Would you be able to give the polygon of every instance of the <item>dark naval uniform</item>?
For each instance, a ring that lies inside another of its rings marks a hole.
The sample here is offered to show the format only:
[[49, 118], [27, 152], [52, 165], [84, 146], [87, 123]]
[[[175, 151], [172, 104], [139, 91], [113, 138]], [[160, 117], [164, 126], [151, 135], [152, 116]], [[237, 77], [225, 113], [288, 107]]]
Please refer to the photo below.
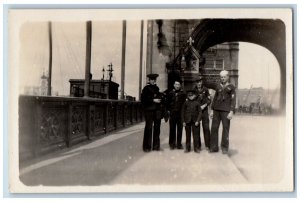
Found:
[[229, 137], [230, 121], [227, 117], [230, 111], [234, 111], [236, 102], [235, 89], [234, 85], [228, 83], [224, 85], [220, 84], [217, 85], [215, 90], [216, 90], [214, 98], [212, 104], [213, 113], [213, 117], [211, 129], [211, 134], [210, 151], [214, 152], [218, 151], [219, 147], [218, 146], [218, 132], [221, 120], [222, 122], [223, 128], [221, 144], [222, 151], [223, 151], [227, 152], [229, 147]]
[[[209, 106], [211, 102], [210, 95], [208, 90], [209, 89], [204, 86], [203, 85], [201, 89], [198, 89], [196, 86], [195, 91], [197, 96], [197, 100], [200, 104], [201, 106], [205, 104], [207, 104], [207, 105], [202, 111], [202, 124], [204, 136], [205, 145], [208, 149], [210, 146], [210, 136], [209, 121], [208, 106]], [[200, 148], [201, 146], [201, 141], [200, 143]], [[200, 130], [199, 131], [200, 133]]]
[[[141, 99], [144, 108], [145, 124], [144, 134], [143, 145], [143, 150], [147, 152], [151, 150], [151, 149], [155, 150], [159, 150], [160, 148], [160, 129], [162, 113], [161, 110], [161, 104], [160, 104], [153, 102], [153, 99], [160, 98], [161, 93], [159, 92], [159, 88], [156, 84], [152, 85], [151, 84], [147, 84], [142, 90]], [[152, 139], [152, 130], [153, 132], [153, 142]]]
[[[191, 147], [191, 130], [193, 134], [193, 140], [194, 148], [195, 152], [200, 150], [199, 140], [200, 138], [199, 134], [201, 117], [202, 116], [201, 107], [199, 103], [196, 99], [192, 100], [187, 99], [183, 105], [182, 110], [181, 117], [182, 115], [182, 122], [185, 122], [186, 124], [185, 128], [186, 132], [186, 151], [190, 151]], [[196, 122], [200, 122], [198, 126], [194, 126]]]
[[[183, 90], [176, 90], [174, 89], [168, 93], [167, 98], [167, 108], [170, 113], [169, 126], [169, 145], [171, 149], [175, 148], [176, 147], [179, 149], [183, 148], [182, 147], [182, 129], [183, 129], [181, 117], [181, 110], [186, 98], [186, 96]], [[177, 130], [177, 139], [176, 136], [176, 128]]]

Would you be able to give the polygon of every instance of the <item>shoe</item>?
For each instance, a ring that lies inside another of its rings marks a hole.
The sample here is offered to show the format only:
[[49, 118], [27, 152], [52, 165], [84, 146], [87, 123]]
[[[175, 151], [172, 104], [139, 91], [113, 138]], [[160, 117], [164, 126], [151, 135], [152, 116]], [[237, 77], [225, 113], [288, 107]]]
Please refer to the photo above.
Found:
[[177, 146], [177, 149], [181, 149], [180, 150], [184, 148], [182, 147], [184, 146], [181, 145]]
[[186, 149], [185, 148], [184, 153], [189, 153], [190, 151], [190, 149]]
[[143, 151], [147, 153], [151, 151], [150, 149], [143, 149]]
[[206, 147], [206, 151], [209, 151], [210, 150], [209, 147]]
[[196, 153], [200, 153], [200, 150], [199, 149], [195, 149], [194, 152]]
[[175, 148], [175, 146], [170, 146], [170, 150], [174, 150]]
[[209, 150], [209, 153], [214, 153], [218, 152], [218, 150]]

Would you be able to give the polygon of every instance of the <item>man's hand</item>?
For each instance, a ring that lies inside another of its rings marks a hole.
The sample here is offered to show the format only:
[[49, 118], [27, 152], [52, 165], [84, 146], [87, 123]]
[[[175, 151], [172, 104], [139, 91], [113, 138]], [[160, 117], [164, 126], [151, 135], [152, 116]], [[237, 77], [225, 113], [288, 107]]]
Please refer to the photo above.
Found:
[[152, 100], [154, 101], [152, 102], [159, 103], [161, 102], [161, 99], [156, 99], [158, 98]]
[[201, 110], [202, 110], [208, 105], [206, 104], [205, 104], [201, 106]]
[[195, 122], [195, 126], [199, 126], [199, 122]]
[[210, 114], [210, 118], [213, 118], [213, 109]]
[[187, 126], [186, 125], [185, 121], [184, 123], [183, 121], [183, 127]]
[[230, 121], [233, 117], [233, 111], [230, 111], [227, 117]]

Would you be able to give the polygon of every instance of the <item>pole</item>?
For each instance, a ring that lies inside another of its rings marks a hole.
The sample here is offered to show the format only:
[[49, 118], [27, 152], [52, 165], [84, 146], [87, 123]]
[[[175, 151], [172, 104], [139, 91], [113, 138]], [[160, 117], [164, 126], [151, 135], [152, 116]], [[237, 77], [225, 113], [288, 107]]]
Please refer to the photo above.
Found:
[[92, 31], [92, 23], [91, 21], [87, 21], [86, 24], [86, 56], [85, 71], [85, 75], [84, 92], [84, 97], [89, 97], [90, 76], [91, 56], [91, 49]]
[[142, 19], [141, 24], [141, 29], [140, 44], [140, 63], [139, 78], [139, 100], [141, 100], [142, 82], [142, 77], [143, 61], [142, 63], [143, 57], [143, 33], [144, 23]]
[[48, 27], [49, 43], [49, 67], [48, 84], [47, 95], [50, 96], [51, 96], [51, 89], [52, 83], [51, 85], [52, 77], [52, 25], [51, 21], [49, 22], [48, 23]]
[[125, 79], [125, 65], [126, 43], [126, 20], [123, 20], [123, 24], [122, 39], [122, 51], [121, 68], [121, 99], [124, 99]]

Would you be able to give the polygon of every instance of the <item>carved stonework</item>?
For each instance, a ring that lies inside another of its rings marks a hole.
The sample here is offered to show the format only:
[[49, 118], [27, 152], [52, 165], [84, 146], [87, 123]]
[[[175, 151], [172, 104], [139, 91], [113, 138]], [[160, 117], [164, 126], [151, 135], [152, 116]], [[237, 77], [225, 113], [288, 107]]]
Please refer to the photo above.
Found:
[[77, 136], [86, 134], [85, 133], [85, 111], [84, 106], [74, 106], [72, 112], [71, 120], [71, 124], [72, 136]]
[[50, 144], [54, 142], [63, 141], [65, 140], [65, 136], [66, 126], [65, 120], [66, 114], [63, 109], [55, 108], [44, 108], [43, 111], [41, 119], [41, 123], [40, 130], [41, 128], [40, 138], [40, 142], [43, 144]]

